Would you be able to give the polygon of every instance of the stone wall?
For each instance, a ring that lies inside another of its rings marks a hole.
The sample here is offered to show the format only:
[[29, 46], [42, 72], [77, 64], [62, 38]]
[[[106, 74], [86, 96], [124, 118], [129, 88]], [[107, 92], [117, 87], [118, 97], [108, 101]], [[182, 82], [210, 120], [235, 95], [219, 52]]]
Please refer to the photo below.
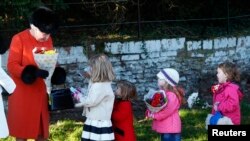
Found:
[[[90, 49], [90, 51], [94, 52], [100, 48], [107, 53], [111, 60], [118, 79], [125, 79], [135, 83], [138, 90], [138, 94], [140, 98], [151, 88], [156, 88], [157, 82], [156, 74], [163, 68], [172, 67], [179, 71], [181, 77], [180, 80], [180, 84], [185, 88], [187, 97], [194, 92], [199, 92], [200, 97], [207, 99], [211, 99], [210, 90], [210, 86], [214, 83], [216, 83], [216, 68], [218, 64], [226, 60], [234, 61], [239, 67], [242, 74], [242, 87], [245, 92], [246, 90], [246, 82], [249, 75], [248, 70], [249, 72], [250, 52], [250, 36], [244, 37], [226, 37], [211, 39], [195, 41], [184, 38], [165, 39], [141, 41], [117, 42], [108, 42], [103, 44], [105, 45], [100, 47], [94, 44], [88, 46], [57, 47], [59, 54], [60, 52], [58, 63], [66, 69], [68, 74], [67, 79], [67, 85], [77, 87], [87, 87], [87, 80], [79, 76], [78, 73], [83, 71], [87, 64], [86, 48]], [[6, 65], [7, 52], [2, 59], [4, 68]]]

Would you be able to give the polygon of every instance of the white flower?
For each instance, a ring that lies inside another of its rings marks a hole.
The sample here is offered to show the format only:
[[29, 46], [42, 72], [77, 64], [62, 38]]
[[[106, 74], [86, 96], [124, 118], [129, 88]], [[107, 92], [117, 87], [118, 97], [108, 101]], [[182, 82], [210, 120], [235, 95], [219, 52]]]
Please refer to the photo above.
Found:
[[193, 93], [189, 96], [187, 101], [188, 103], [188, 107], [191, 108], [192, 108], [193, 105], [199, 100], [198, 96], [198, 92], [195, 92]]

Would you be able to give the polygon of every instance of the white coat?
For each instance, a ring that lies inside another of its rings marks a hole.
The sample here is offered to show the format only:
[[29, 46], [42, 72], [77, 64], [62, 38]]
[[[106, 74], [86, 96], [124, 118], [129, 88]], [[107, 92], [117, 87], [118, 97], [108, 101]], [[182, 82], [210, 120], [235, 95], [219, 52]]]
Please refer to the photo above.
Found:
[[0, 127], [0, 138], [6, 138], [9, 134], [8, 126], [6, 121], [6, 117], [5, 115], [3, 102], [2, 97], [2, 87], [6, 89], [5, 90], [10, 94], [13, 92], [16, 86], [13, 80], [8, 76], [4, 70], [0, 67], [0, 124], [1, 122]]
[[[1, 123], [0, 128], [0, 138], [6, 138], [9, 134], [8, 128], [5, 115], [4, 110], [3, 102], [2, 97], [2, 96], [0, 93], [0, 122]], [[2, 87], [0, 87], [0, 91], [1, 94], [2, 93]]]

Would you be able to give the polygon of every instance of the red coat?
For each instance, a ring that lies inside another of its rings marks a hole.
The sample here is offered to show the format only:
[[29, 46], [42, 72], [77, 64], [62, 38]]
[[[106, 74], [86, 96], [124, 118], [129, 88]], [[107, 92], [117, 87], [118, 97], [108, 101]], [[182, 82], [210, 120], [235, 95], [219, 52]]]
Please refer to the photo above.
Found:
[[132, 105], [130, 101], [115, 101], [113, 109], [112, 118], [112, 122], [115, 135], [115, 140], [118, 141], [136, 141], [136, 136], [134, 132], [133, 121], [133, 114]]
[[39, 132], [43, 131], [42, 135], [47, 139], [49, 135], [49, 121], [48, 102], [48, 98], [44, 81], [42, 78], [37, 78], [35, 82], [31, 84], [25, 84], [21, 79], [21, 75], [24, 68], [28, 65], [36, 65], [36, 64], [33, 58], [32, 51], [34, 47], [45, 47], [48, 49], [53, 49], [52, 40], [50, 37], [46, 42], [40, 42], [36, 41], [34, 37], [30, 33], [28, 29], [15, 35], [12, 39], [9, 52], [8, 64], [7, 65], [8, 71], [10, 75], [16, 84], [16, 88], [12, 95], [8, 99], [8, 124], [11, 137], [12, 136], [20, 138], [37, 138]]

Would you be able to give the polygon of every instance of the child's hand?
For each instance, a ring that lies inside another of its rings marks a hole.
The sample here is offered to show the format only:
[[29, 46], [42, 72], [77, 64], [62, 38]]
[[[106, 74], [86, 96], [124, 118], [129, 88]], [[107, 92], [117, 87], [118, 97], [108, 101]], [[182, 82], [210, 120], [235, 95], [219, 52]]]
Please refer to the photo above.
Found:
[[76, 108], [84, 107], [85, 106], [81, 103], [77, 103], [73, 106]]
[[70, 91], [71, 91], [74, 102], [77, 103], [81, 102], [81, 98], [83, 94], [82, 94], [80, 90], [73, 88], [75, 87], [70, 87]]
[[146, 109], [145, 116], [147, 118], [149, 118], [149, 112], [151, 111], [147, 110]]
[[211, 87], [211, 89], [212, 93], [215, 94], [218, 90], [220, 85], [218, 84], [214, 85]]
[[80, 102], [80, 98], [79, 94], [74, 93], [72, 96], [73, 96], [73, 99], [75, 103], [79, 103]]
[[218, 108], [219, 102], [215, 102], [213, 106], [213, 109], [216, 111], [218, 111]]
[[151, 111], [147, 110], [146, 109], [145, 116], [148, 120], [148, 118], [152, 118], [153, 120], [154, 116], [154, 115]]

